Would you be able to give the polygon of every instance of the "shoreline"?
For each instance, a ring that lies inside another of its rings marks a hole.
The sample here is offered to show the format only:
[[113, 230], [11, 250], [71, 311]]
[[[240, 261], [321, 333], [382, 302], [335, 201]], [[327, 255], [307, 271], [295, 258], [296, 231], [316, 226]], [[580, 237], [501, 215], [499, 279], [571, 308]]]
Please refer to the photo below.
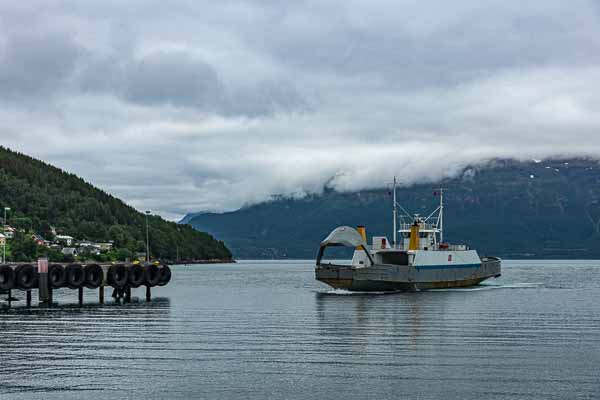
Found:
[[234, 264], [238, 262], [234, 259], [212, 259], [208, 260], [184, 260], [176, 262], [166, 261], [165, 262], [166, 264], [171, 265], [182, 265], [205, 264]]
[[[238, 262], [233, 259], [210, 259], [208, 260], [187, 260], [176, 262], [165, 260], [153, 260], [152, 262], [158, 261], [162, 264], [169, 265], [179, 265], [202, 264], [232, 264]], [[64, 262], [55, 262], [51, 261], [48, 263], [53, 264], [67, 265], [72, 264], [96, 264], [103, 265], [126, 264], [131, 264], [131, 261], [111, 261], [103, 262], [92, 260], [80, 260], [82, 261]], [[16, 265], [27, 264], [36, 265], [38, 260], [32, 260], [28, 261], [10, 261], [6, 262], [6, 265]], [[140, 264], [144, 264], [143, 260]]]

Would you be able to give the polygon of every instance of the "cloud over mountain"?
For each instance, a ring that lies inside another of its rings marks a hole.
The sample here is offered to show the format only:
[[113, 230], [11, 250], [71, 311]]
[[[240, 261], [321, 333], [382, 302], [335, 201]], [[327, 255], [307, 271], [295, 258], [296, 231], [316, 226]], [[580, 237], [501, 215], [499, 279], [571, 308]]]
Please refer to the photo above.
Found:
[[69, 169], [142, 209], [151, 208], [170, 218], [196, 210], [224, 210], [267, 198], [273, 194], [319, 191], [326, 182], [342, 191], [383, 185], [396, 173], [404, 182], [431, 181], [456, 173], [462, 166], [495, 157], [538, 158], [559, 155], [600, 157], [600, 8], [597, 1], [532, 1], [523, 3], [460, 1], [311, 1], [285, 2], [232, 0], [223, 2], [147, 1], [85, 3], [74, 1], [54, 1], [0, 4], [0, 136], [3, 144]]

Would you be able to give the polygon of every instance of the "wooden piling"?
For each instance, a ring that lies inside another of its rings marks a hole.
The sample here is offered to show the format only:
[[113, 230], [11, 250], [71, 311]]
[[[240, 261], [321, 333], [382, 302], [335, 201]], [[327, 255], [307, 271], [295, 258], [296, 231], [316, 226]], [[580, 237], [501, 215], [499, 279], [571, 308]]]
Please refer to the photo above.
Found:
[[131, 301], [131, 287], [129, 286], [128, 285], [125, 289], [125, 301], [126, 303], [130, 303]]
[[104, 286], [102, 285], [98, 288], [99, 292], [99, 302], [100, 304], [104, 304]]
[[79, 306], [82, 306], [83, 304], [83, 287], [79, 287], [81, 288], [78, 288], [78, 300]]
[[31, 290], [27, 290], [26, 293], [26, 303], [27, 307], [31, 307], [32, 301], [32, 295]]
[[48, 277], [48, 260], [44, 258], [40, 258], [38, 261], [38, 272], [39, 276], [38, 283], [38, 293], [39, 303], [46, 303], [50, 304], [52, 302], [52, 298], [51, 289]]
[[146, 301], [149, 302], [151, 301], [151, 288], [150, 286], [146, 286]]

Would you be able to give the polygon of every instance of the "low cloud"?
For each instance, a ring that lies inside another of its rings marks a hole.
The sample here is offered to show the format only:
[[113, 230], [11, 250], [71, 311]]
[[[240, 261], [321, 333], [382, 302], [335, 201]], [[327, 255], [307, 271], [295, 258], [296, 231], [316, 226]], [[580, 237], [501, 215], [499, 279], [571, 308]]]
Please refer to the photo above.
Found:
[[464, 167], [498, 157], [525, 159], [558, 156], [600, 157], [600, 90], [600, 23], [596, 1], [535, 1], [514, 5], [494, 0], [483, 7], [477, 2], [405, 1], [349, 2], [173, 2], [166, 8], [162, 2], [116, 4], [108, 3], [84, 4], [56, 0], [39, 9], [7, 3], [0, 6], [0, 105], [0, 136], [3, 144], [70, 170], [140, 209], [152, 209], [171, 219], [197, 210], [229, 210], [279, 194], [299, 195], [321, 191], [325, 184], [340, 190], [381, 187], [397, 174], [404, 184], [435, 181], [459, 173]]

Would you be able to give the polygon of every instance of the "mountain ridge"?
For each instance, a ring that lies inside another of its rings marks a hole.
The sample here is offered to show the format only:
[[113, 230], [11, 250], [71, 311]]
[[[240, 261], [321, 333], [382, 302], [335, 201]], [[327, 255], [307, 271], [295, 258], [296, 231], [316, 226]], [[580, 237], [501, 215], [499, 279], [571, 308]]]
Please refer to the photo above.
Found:
[[[600, 258], [600, 191], [600, 164], [594, 159], [553, 159], [551, 160], [523, 162], [508, 160], [494, 160], [487, 165], [466, 167], [457, 178], [443, 180], [436, 184], [424, 184], [398, 189], [399, 201], [412, 212], [425, 213], [434, 209], [437, 205], [432, 193], [440, 184], [446, 187], [446, 238], [455, 243], [464, 242], [479, 250], [483, 254], [512, 258]], [[281, 198], [245, 207], [235, 211], [222, 213], [199, 213], [189, 216], [188, 221], [194, 227], [217, 235], [227, 243], [237, 258], [313, 258], [319, 243], [331, 230], [340, 225], [366, 225], [369, 235], [385, 235], [391, 237], [391, 201], [385, 188], [342, 193], [326, 188], [323, 193], [310, 195], [303, 198]]]

